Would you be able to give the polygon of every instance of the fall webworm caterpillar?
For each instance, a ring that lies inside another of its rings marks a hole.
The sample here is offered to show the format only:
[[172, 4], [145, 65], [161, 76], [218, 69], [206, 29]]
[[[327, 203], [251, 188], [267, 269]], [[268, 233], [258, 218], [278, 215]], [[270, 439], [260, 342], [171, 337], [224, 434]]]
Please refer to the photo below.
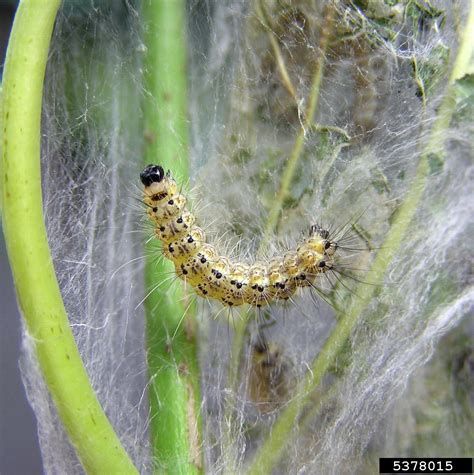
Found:
[[292, 374], [292, 367], [291, 362], [284, 354], [284, 348], [274, 342], [269, 342], [262, 333], [258, 333], [250, 347], [247, 396], [252, 401], [260, 412], [265, 414], [274, 411], [287, 401], [295, 385], [295, 374]]
[[178, 277], [184, 280], [193, 287], [197, 295], [216, 300], [227, 306], [238, 306], [246, 303], [258, 308], [279, 300], [288, 300], [301, 287], [313, 287], [316, 279], [334, 268], [334, 260], [339, 244], [329, 238], [329, 232], [318, 225], [311, 225], [308, 237], [298, 244], [295, 249], [273, 258], [268, 262], [255, 262], [250, 265], [240, 262], [234, 262], [219, 253], [215, 247], [207, 243], [204, 231], [196, 224], [196, 218], [186, 207], [186, 197], [180, 193], [178, 185], [169, 172], [165, 173], [160, 165], [149, 165], [139, 174], [144, 187], [144, 203], [148, 206], [147, 214], [155, 225], [155, 234], [163, 244], [163, 255], [173, 263]]

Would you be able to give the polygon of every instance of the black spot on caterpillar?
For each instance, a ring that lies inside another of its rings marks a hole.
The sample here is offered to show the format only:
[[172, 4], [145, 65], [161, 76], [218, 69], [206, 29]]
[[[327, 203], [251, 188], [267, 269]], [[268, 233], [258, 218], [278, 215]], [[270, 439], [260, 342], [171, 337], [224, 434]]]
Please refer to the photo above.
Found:
[[148, 209], [148, 215], [155, 225], [155, 235], [163, 242], [163, 255], [174, 263], [177, 276], [192, 286], [198, 295], [217, 300], [227, 306], [238, 306], [246, 303], [256, 307], [267, 305], [275, 301], [289, 299], [300, 287], [314, 287], [315, 279], [333, 269], [335, 256], [338, 249], [338, 243], [330, 239], [329, 232], [318, 225], [312, 225], [309, 230], [309, 235], [292, 250], [273, 258], [268, 262], [256, 262], [250, 265], [240, 262], [234, 262], [219, 253], [215, 247], [207, 243], [204, 231], [197, 225], [195, 216], [186, 209], [186, 198], [180, 192], [177, 184], [169, 172], [165, 173], [160, 165], [149, 165], [139, 174], [144, 187], [144, 201]]

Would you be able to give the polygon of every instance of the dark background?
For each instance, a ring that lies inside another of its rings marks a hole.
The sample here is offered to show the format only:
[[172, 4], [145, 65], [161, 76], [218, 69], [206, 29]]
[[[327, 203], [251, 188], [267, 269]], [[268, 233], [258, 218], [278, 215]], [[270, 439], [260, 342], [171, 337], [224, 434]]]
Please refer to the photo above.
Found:
[[[38, 442], [36, 421], [33, 411], [29, 405], [21, 379], [18, 362], [20, 354], [21, 336], [20, 316], [17, 305], [14, 288], [2, 231], [0, 237], [0, 387], [0, 474], [7, 475], [39, 474], [43, 473], [41, 457]], [[6, 48], [17, 1], [0, 0], [0, 74], [2, 74]]]

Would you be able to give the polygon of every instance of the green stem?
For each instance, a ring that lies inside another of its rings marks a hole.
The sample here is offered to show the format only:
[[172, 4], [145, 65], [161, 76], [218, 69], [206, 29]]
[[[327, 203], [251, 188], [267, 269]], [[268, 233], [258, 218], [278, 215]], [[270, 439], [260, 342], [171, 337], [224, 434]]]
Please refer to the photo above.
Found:
[[255, 4], [256, 13], [259, 20], [267, 31], [269, 39], [275, 58], [278, 69], [280, 73], [282, 84], [298, 106], [298, 99], [295, 87], [293, 85], [285, 64], [284, 58], [275, 35], [270, 26], [270, 20], [268, 14], [265, 9], [265, 6], [262, 0], [261, 0]]
[[335, 9], [333, 5], [328, 5], [324, 19], [324, 26], [322, 29], [319, 47], [320, 51], [315, 70], [309, 98], [309, 102], [304, 119], [304, 124], [301, 128], [298, 134], [291, 154], [285, 166], [278, 191], [269, 213], [260, 248], [259, 253], [264, 251], [271, 236], [276, 229], [284, 202], [288, 195], [304, 144], [307, 131], [312, 125], [313, 119], [318, 105], [320, 89], [326, 62], [326, 54], [333, 26], [334, 20]]
[[[3, 171], [3, 144], [4, 138], [3, 136], [1, 141], [0, 139], [0, 219], [3, 215], [3, 192], [4, 188], [3, 181], [4, 183], [3, 176], [4, 176]], [[4, 127], [3, 126], [3, 113], [4, 109], [3, 104], [3, 86], [0, 82], [0, 135], [3, 134]]]
[[[199, 410], [200, 406], [199, 374], [193, 312], [189, 308], [188, 299], [180, 283], [168, 278], [175, 275], [172, 263], [165, 260], [157, 261], [160, 255], [154, 242], [147, 246], [148, 261], [145, 272], [146, 289], [152, 290], [161, 282], [160, 287], [152, 291], [145, 301], [146, 323], [146, 341], [149, 372], [150, 431], [154, 458], [157, 462], [156, 470], [187, 474], [200, 472], [202, 465]], [[144, 155], [146, 163], [159, 163], [185, 183], [189, 175], [188, 168], [187, 96], [185, 25], [185, 2], [181, 0], [148, 0], [143, 3], [142, 12], [146, 50], [145, 63], [145, 83], [147, 94], [143, 103], [146, 141]]]
[[[454, 82], [465, 75], [470, 65], [473, 48], [472, 35], [474, 24], [474, 7], [470, 12], [444, 96], [426, 144], [421, 151], [414, 182], [396, 216], [385, 240], [373, 263], [370, 274], [375, 281], [382, 282], [390, 264], [402, 245], [407, 229], [415, 214], [424, 192], [429, 174], [429, 154], [441, 152], [454, 110]], [[370, 303], [376, 288], [362, 283], [355, 292], [358, 296], [344, 315], [339, 316], [338, 323], [313, 363], [312, 368], [307, 374], [300, 396], [292, 400], [273, 426], [270, 434], [255, 456], [248, 471], [249, 474], [268, 474], [280, 458], [291, 437], [291, 433], [296, 423], [301, 410], [310, 402], [312, 393], [321, 382], [326, 373], [345, 344], [356, 324], [361, 321], [364, 311]]]
[[61, 420], [84, 468], [89, 473], [137, 473], [103, 411], [91, 386], [71, 331], [52, 262], [43, 218], [40, 165], [40, 126], [43, 86], [47, 56], [56, 15], [60, 4], [60, 0], [23, 0], [18, 7], [8, 47], [3, 86], [3, 162], [2, 171], [3, 193], [3, 229], [20, 308], [35, 348], [40, 368]]
[[[333, 5], [328, 5], [325, 16], [325, 26], [321, 34], [320, 45], [320, 54], [315, 68], [314, 75], [304, 122], [297, 136], [289, 159], [286, 164], [278, 191], [269, 214], [263, 236], [257, 254], [261, 255], [265, 250], [269, 240], [278, 224], [283, 203], [288, 194], [303, 147], [307, 130], [317, 126], [312, 123], [317, 107], [326, 59], [326, 53], [332, 31], [335, 11]], [[240, 319], [234, 331], [233, 342], [229, 363], [229, 376], [228, 383], [231, 395], [226, 403], [226, 420], [231, 421], [238, 381], [237, 374], [241, 358], [245, 334], [249, 320], [248, 307], [239, 312]], [[296, 93], [292, 93], [293, 87], [288, 75], [277, 43], [274, 39], [274, 35], [269, 25], [270, 21], [263, 7], [263, 3], [257, 3], [255, 11], [269, 33], [272, 46], [276, 55], [280, 72], [282, 79], [290, 93], [296, 98]], [[230, 440], [232, 424], [229, 424], [229, 430], [225, 437], [224, 447], [230, 451]]]

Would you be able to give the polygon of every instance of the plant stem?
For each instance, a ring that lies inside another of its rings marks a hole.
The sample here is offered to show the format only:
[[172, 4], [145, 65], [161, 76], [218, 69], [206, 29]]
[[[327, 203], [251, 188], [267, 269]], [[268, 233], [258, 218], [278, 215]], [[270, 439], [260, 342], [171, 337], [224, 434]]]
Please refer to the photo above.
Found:
[[20, 308], [26, 323], [27, 330], [34, 344], [40, 368], [61, 420], [83, 466], [88, 473], [137, 473], [103, 411], [91, 386], [71, 331], [52, 262], [43, 218], [40, 163], [40, 124], [44, 76], [51, 36], [60, 0], [23, 0], [18, 7], [8, 47], [3, 86], [3, 162], [2, 171], [3, 193], [3, 229]]
[[[149, 375], [150, 430], [154, 458], [157, 462], [156, 471], [172, 471], [176, 473], [198, 473], [202, 466], [199, 407], [200, 403], [199, 376], [197, 357], [196, 334], [187, 296], [179, 283], [167, 277], [176, 275], [172, 263], [166, 260], [156, 261], [160, 257], [154, 243], [147, 245], [148, 260], [145, 272], [146, 288], [151, 290], [161, 281], [160, 289], [153, 290], [145, 301], [146, 323], [146, 340]], [[185, 1], [148, 0], [143, 3], [142, 14], [146, 49], [145, 62], [145, 83], [147, 95], [143, 104], [146, 140], [144, 157], [146, 163], [160, 163], [165, 169], [169, 168], [184, 182], [188, 177], [187, 90], [185, 27]]]
[[314, 74], [307, 108], [304, 119], [304, 123], [300, 129], [295, 141], [293, 149], [284, 169], [278, 191], [271, 207], [262, 239], [259, 253], [265, 250], [270, 237], [276, 229], [284, 202], [288, 195], [297, 166], [301, 155], [307, 131], [312, 125], [313, 119], [317, 108], [324, 69], [326, 62], [326, 54], [333, 26], [334, 20], [335, 9], [333, 5], [327, 5], [324, 17], [324, 25], [321, 32], [319, 47], [319, 53]]
[[[301, 155], [307, 130], [316, 127], [312, 123], [317, 107], [326, 59], [326, 52], [332, 31], [335, 11], [333, 5], [328, 5], [325, 16], [325, 26], [321, 34], [320, 45], [320, 53], [315, 69], [309, 98], [309, 102], [303, 124], [297, 136], [289, 159], [284, 170], [279, 188], [268, 217], [257, 255], [261, 255], [265, 250], [270, 238], [278, 224], [283, 203], [288, 194], [295, 171]], [[229, 363], [228, 384], [231, 395], [226, 402], [226, 420], [231, 422], [235, 397], [238, 386], [237, 374], [244, 344], [244, 337], [250, 318], [249, 308], [245, 305], [245, 309], [239, 312], [239, 320], [234, 331], [233, 342]], [[263, 3], [256, 3], [256, 14], [268, 32], [273, 50], [276, 56], [279, 70], [284, 84], [290, 94], [296, 99], [296, 93], [287, 72], [280, 50], [269, 25], [270, 21], [263, 7]], [[230, 441], [231, 429], [225, 436], [225, 444], [226, 450], [230, 450]], [[228, 426], [232, 429], [232, 424]]]
[[292, 83], [280, 48], [278, 42], [275, 37], [275, 35], [270, 26], [270, 20], [266, 11], [264, 3], [260, 0], [254, 5], [259, 20], [267, 31], [269, 39], [275, 58], [276, 63], [281, 77], [282, 84], [298, 106], [298, 99], [295, 88]]
[[[429, 134], [429, 139], [422, 149], [414, 181], [396, 216], [384, 242], [373, 263], [370, 274], [375, 281], [382, 282], [390, 264], [400, 248], [409, 225], [413, 219], [424, 192], [429, 175], [429, 154], [440, 153], [453, 115], [455, 103], [453, 99], [456, 80], [463, 77], [467, 72], [470, 64], [473, 48], [471, 37], [474, 25], [474, 7], [472, 7], [468, 18], [449, 80], [435, 120]], [[311, 370], [307, 374], [300, 396], [291, 401], [273, 426], [270, 434], [252, 461], [248, 474], [269, 474], [280, 458], [285, 448], [291, 439], [291, 434], [301, 410], [310, 402], [312, 392], [320, 383], [352, 332], [357, 323], [361, 321], [364, 312], [371, 300], [376, 288], [362, 283], [355, 292], [358, 297], [344, 314], [339, 316], [338, 323], [314, 361]]]
[[[3, 215], [3, 193], [4, 187], [3, 183], [4, 181], [3, 176], [4, 178], [3, 169], [3, 146], [4, 138], [3, 136], [1, 141], [0, 139], [0, 219]], [[4, 127], [3, 126], [3, 113], [4, 109], [3, 104], [3, 87], [0, 82], [0, 135], [3, 134]]]

